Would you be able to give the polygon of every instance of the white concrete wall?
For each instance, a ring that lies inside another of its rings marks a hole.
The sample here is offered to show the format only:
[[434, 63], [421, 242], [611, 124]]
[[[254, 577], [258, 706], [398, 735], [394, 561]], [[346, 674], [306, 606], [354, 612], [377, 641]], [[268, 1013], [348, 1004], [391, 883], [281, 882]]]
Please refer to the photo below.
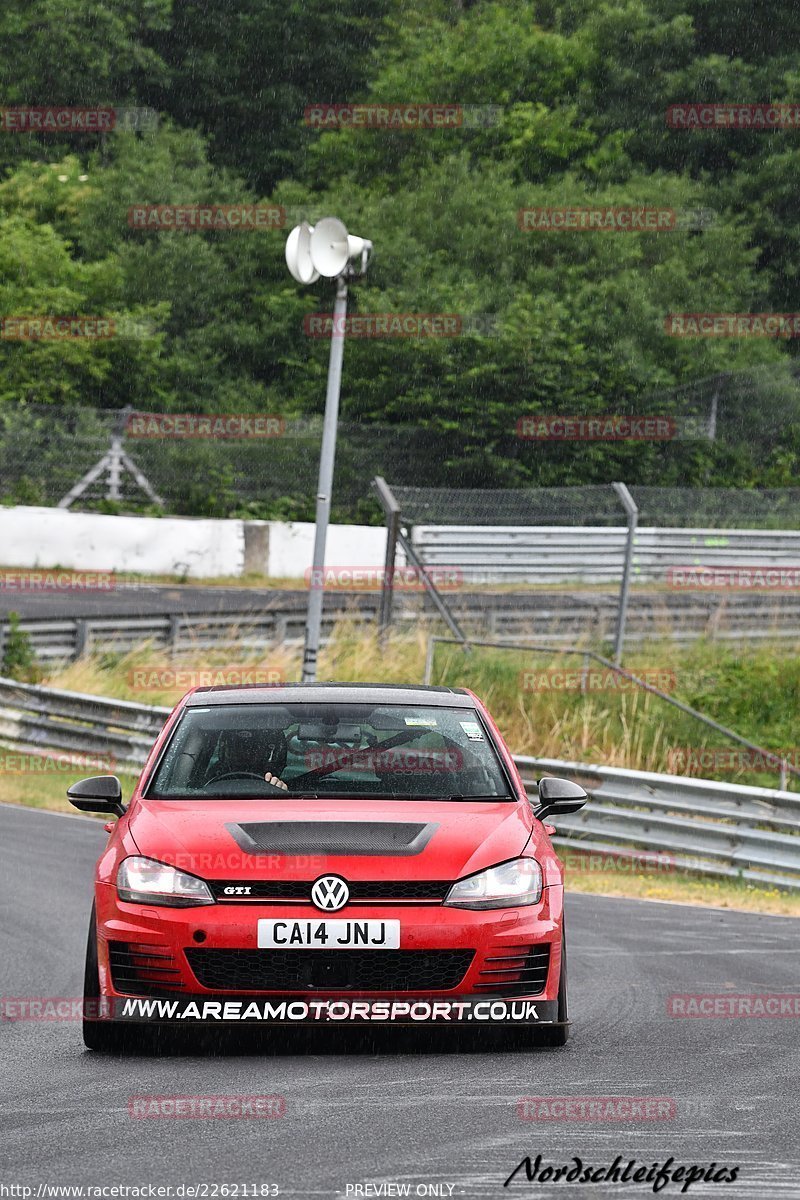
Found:
[[[41, 507], [0, 507], [0, 567], [51, 568], [186, 575], [195, 578], [244, 573], [245, 537], [243, 521], [102, 515]], [[312, 560], [314, 524], [269, 522], [267, 574], [303, 580]], [[386, 529], [332, 524], [328, 532], [326, 564], [330, 566], [380, 567], [384, 561]]]
[[[325, 565], [331, 567], [383, 567], [386, 543], [386, 528], [381, 527], [330, 525], [326, 541]], [[314, 523], [289, 523], [271, 522], [269, 540], [269, 575], [276, 577], [303, 577], [312, 564], [314, 535]]]
[[78, 570], [97, 570], [181, 574], [198, 577], [241, 573], [244, 551], [244, 532], [240, 521], [101, 515], [41, 507], [0, 507], [0, 565], [23, 567], [61, 567]]

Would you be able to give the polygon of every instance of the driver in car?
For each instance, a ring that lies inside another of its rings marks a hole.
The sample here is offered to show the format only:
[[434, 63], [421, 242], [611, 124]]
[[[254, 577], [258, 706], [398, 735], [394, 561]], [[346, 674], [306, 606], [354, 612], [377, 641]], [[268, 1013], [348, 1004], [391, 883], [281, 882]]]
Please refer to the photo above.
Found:
[[257, 777], [279, 789], [288, 790], [288, 785], [279, 777], [285, 768], [288, 754], [286, 738], [282, 730], [270, 729], [251, 729], [247, 730], [229, 730], [222, 733], [219, 738], [214, 781], [226, 777]]

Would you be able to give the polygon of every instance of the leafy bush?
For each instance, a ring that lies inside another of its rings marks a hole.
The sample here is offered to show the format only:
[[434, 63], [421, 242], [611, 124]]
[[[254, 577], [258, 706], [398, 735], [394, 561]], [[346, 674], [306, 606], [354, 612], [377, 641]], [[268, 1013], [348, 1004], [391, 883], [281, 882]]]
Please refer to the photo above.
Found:
[[41, 674], [29, 635], [21, 630], [19, 614], [10, 611], [5, 636], [2, 640], [3, 650], [2, 660], [0, 664], [0, 674], [5, 677], [28, 683], [40, 682]]

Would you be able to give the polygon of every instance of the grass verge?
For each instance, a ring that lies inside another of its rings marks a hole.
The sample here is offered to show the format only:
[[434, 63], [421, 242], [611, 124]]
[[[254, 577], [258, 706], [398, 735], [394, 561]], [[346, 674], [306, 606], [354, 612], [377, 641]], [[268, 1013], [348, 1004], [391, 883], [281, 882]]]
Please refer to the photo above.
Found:
[[[0, 802], [11, 803], [28, 807], [78, 815], [66, 797], [66, 790], [73, 782], [89, 773], [85, 767], [75, 767], [71, 770], [67, 768], [51, 773], [30, 771], [18, 774], [6, 773], [0, 775]], [[129, 797], [136, 783], [136, 776], [120, 773], [124, 797]]]
[[768, 887], [759, 887], [742, 880], [695, 876], [679, 871], [628, 870], [616, 866], [609, 857], [602, 866], [597, 864], [595, 855], [584, 855], [570, 847], [561, 846], [556, 849], [565, 866], [565, 884], [567, 892], [664, 901], [757, 913], [800, 917], [800, 895]]

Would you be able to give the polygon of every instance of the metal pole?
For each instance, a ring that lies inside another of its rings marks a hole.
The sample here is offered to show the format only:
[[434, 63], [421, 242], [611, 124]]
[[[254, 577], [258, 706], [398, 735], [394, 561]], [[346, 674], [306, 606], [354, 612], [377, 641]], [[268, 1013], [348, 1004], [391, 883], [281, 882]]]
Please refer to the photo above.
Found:
[[383, 478], [378, 475], [373, 482], [386, 517], [387, 538], [385, 558], [384, 576], [382, 582], [381, 600], [379, 619], [379, 642], [383, 642], [391, 622], [393, 594], [393, 579], [396, 561], [398, 535], [400, 527], [400, 509], [390, 489]]
[[108, 484], [106, 498], [117, 502], [121, 496], [120, 486], [122, 470], [122, 446], [120, 437], [115, 436], [112, 440], [108, 458]]
[[432, 636], [429, 636], [427, 645], [424, 678], [424, 684], [429, 687], [432, 682], [432, 677], [436, 638]]
[[719, 398], [723, 381], [726, 377], [721, 375], [716, 378], [714, 389], [712, 396], [709, 416], [708, 433], [709, 440], [715, 440], [716, 436]]
[[337, 281], [322, 440], [316, 506], [314, 550], [307, 611], [302, 677], [302, 683], [314, 683], [316, 679], [323, 602], [325, 550], [332, 491], [341, 378], [343, 358], [347, 301], [347, 284], [341, 275]]
[[398, 531], [398, 542], [403, 549], [409, 562], [415, 567], [434, 605], [452, 633], [459, 639], [465, 652], [470, 653], [470, 646], [456, 619], [449, 610], [432, 581], [426, 568], [414, 549], [409, 539], [402, 531]]
[[614, 662], [619, 666], [622, 658], [627, 611], [634, 542], [638, 520], [638, 509], [626, 485], [615, 481], [612, 485], [624, 507], [628, 518], [628, 529], [624, 564], [620, 592], [614, 652]]

